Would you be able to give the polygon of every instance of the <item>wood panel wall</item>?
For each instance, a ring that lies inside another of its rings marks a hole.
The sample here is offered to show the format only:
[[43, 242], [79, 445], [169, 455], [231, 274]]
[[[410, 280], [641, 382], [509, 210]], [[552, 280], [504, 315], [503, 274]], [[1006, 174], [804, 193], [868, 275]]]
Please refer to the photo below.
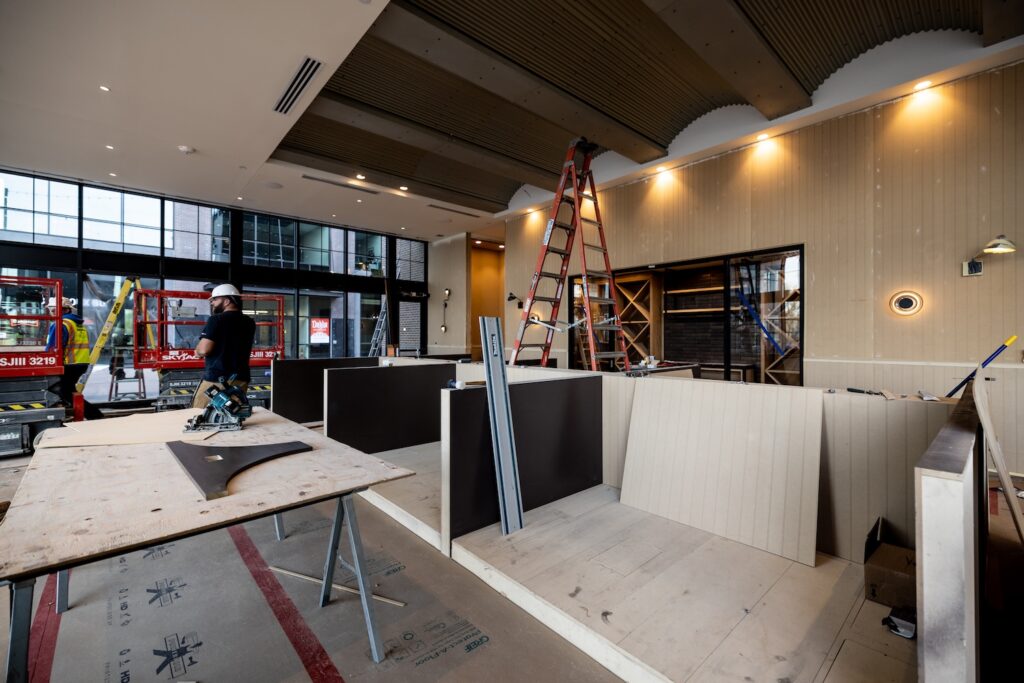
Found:
[[[805, 350], [809, 385], [857, 376], [902, 393], [920, 390], [913, 370], [899, 369], [890, 364], [978, 363], [1009, 335], [1024, 331], [1024, 253], [985, 257], [983, 277], [963, 278], [959, 266], [998, 233], [1024, 244], [1024, 81], [1024, 65], [1017, 64], [951, 82], [900, 100], [831, 120], [642, 181], [607, 189], [599, 193], [613, 267], [624, 268], [798, 244], [805, 244]], [[997, 427], [1013, 470], [1024, 471], [1023, 432], [1014, 416], [1024, 404], [1024, 370], [1020, 348], [1014, 347], [999, 360], [1002, 387], [992, 394]], [[524, 297], [543, 233], [546, 210], [507, 221], [506, 288]], [[923, 312], [907, 319], [888, 311], [888, 298], [900, 289], [914, 289], [924, 296]], [[859, 361], [867, 367], [843, 369], [816, 367], [814, 362]], [[506, 339], [511, 345], [518, 317], [506, 311]], [[558, 334], [556, 355], [563, 364], [567, 357], [564, 336]], [[936, 381], [933, 391], [952, 388]]]
[[647, 377], [636, 383], [621, 495], [624, 504], [813, 566], [815, 561], [822, 420], [822, 392], [812, 389], [694, 380]]
[[825, 394], [818, 517], [817, 547], [819, 551], [857, 562], [863, 562], [865, 537], [877, 518], [884, 517], [895, 543], [914, 548], [915, 520], [914, 468], [948, 419], [956, 404], [906, 400], [893, 400], [841, 391]]

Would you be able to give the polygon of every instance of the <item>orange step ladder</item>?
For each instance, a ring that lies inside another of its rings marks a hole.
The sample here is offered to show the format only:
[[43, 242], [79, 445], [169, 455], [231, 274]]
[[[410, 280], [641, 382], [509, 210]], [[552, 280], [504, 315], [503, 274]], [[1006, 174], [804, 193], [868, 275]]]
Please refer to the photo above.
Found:
[[[630, 370], [624, 334], [621, 325], [614, 284], [593, 175], [590, 166], [596, 145], [581, 137], [570, 144], [527, 297], [524, 302], [520, 324], [509, 363], [513, 365], [522, 361], [521, 354], [525, 351], [540, 351], [540, 366], [547, 365], [555, 332], [568, 331], [556, 327], [574, 242], [580, 242], [582, 315], [573, 325], [582, 336], [583, 362], [591, 370]], [[536, 326], [544, 329], [543, 341], [526, 341], [527, 336]], [[592, 202], [594, 218], [583, 217], [584, 202]], [[588, 254], [597, 263], [588, 266]], [[565, 235], [563, 241], [555, 235]]]

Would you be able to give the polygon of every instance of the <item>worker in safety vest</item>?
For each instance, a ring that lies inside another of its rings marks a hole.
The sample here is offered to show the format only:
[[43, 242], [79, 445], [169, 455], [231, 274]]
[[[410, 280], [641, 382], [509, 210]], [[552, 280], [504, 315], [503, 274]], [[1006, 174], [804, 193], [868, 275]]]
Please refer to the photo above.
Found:
[[[90, 366], [90, 342], [87, 328], [82, 317], [73, 312], [77, 302], [73, 299], [63, 298], [61, 304], [62, 315], [61, 322], [61, 341], [64, 351], [64, 373], [61, 378], [58, 391], [66, 406], [71, 406], [77, 383]], [[86, 400], [84, 415], [86, 419], [99, 419], [103, 417], [102, 412]], [[47, 351], [52, 351], [57, 347], [56, 324], [51, 324], [47, 340]], [[51, 298], [47, 304], [52, 313], [56, 308], [56, 298]]]

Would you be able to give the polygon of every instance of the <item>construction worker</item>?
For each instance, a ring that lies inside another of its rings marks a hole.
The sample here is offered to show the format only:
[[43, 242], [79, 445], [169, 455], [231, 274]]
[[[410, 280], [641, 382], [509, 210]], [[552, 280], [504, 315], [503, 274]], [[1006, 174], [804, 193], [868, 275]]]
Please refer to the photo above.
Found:
[[230, 284], [220, 284], [211, 291], [210, 300], [211, 314], [202, 332], [195, 350], [197, 355], [204, 359], [204, 376], [193, 398], [192, 408], [204, 408], [210, 402], [206, 392], [213, 385], [223, 390], [225, 383], [229, 383], [246, 391], [250, 380], [249, 361], [256, 331], [255, 321], [241, 311], [241, 295], [238, 289]]
[[[90, 363], [90, 343], [88, 331], [83, 319], [73, 311], [77, 301], [64, 297], [61, 302], [61, 344], [64, 350], [64, 372], [59, 383], [58, 393], [66, 406], [72, 406], [77, 383], [84, 373], [88, 370]], [[84, 401], [84, 417], [88, 420], [104, 418], [102, 412], [88, 401]], [[47, 351], [52, 351], [57, 347], [56, 324], [51, 324], [47, 338]], [[57, 307], [55, 298], [50, 298], [47, 305], [52, 314]]]

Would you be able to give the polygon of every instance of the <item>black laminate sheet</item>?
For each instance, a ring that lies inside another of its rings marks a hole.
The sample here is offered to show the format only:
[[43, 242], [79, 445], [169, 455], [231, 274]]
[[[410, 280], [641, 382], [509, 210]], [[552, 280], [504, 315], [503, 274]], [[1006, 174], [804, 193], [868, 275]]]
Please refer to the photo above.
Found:
[[378, 367], [379, 358], [355, 358], [305, 359], [272, 360], [271, 399], [271, 411], [297, 423], [323, 421], [323, 398], [324, 394], [323, 373], [325, 369]]
[[230, 447], [201, 445], [174, 440], [166, 445], [198, 488], [204, 494], [206, 501], [228, 496], [227, 485], [231, 478], [243, 470], [271, 459], [312, 450], [311, 446], [303, 442], [294, 441], [281, 443]]
[[[585, 377], [509, 384], [509, 391], [524, 511], [530, 510], [600, 484], [602, 479], [602, 380], [599, 376]], [[500, 521], [486, 394], [482, 386], [450, 391], [450, 500], [452, 539]]]
[[440, 394], [450, 381], [455, 379], [456, 365], [452, 363], [332, 370], [327, 372], [327, 416], [324, 433], [329, 437], [366, 453], [375, 453], [433, 442], [440, 440]]

